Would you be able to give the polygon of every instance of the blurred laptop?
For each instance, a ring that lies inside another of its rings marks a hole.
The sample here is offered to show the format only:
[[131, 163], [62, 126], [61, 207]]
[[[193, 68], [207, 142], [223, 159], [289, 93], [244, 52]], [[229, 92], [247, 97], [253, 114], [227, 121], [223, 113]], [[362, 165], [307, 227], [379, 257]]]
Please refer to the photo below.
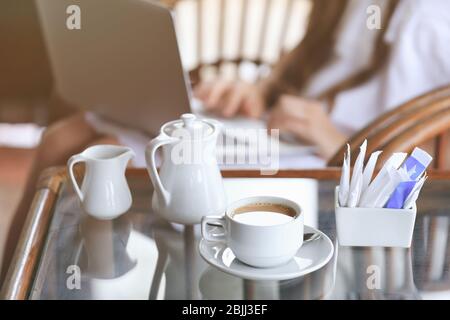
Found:
[[[56, 91], [66, 101], [80, 108], [91, 111], [113, 122], [154, 135], [158, 133], [161, 125], [168, 121], [179, 118], [181, 114], [192, 111], [200, 116], [204, 116], [201, 105], [195, 103], [195, 108], [191, 108], [191, 88], [186, 74], [183, 69], [179, 52], [173, 18], [169, 10], [158, 3], [144, 0], [79, 0], [75, 2], [71, 0], [36, 0], [53, 72]], [[234, 120], [218, 119], [225, 123], [225, 128], [265, 128], [265, 121], [241, 118]], [[75, 3], [80, 9], [80, 29], [71, 30], [66, 23], [71, 14], [66, 12], [67, 8]], [[285, 144], [280, 145], [280, 152], [298, 152], [306, 149], [296, 144]], [[253, 141], [244, 141], [248, 144]], [[238, 134], [235, 138], [239, 140]]]

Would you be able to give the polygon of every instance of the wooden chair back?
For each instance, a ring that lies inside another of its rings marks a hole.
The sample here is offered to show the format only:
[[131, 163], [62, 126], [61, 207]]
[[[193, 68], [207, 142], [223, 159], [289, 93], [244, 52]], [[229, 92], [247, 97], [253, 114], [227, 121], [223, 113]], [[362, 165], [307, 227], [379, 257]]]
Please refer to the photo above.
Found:
[[[378, 163], [380, 165], [394, 152], [409, 152], [416, 146], [434, 140], [434, 159], [433, 164], [435, 168], [441, 169], [445, 166], [447, 143], [447, 133], [450, 128], [450, 86], [446, 86], [432, 91], [415, 98], [380, 116], [353, 136], [351, 138], [349, 142], [352, 152], [352, 160], [354, 161], [359, 151], [359, 146], [367, 137], [368, 143], [367, 157], [375, 150], [383, 150]], [[343, 155], [347, 146], [343, 145], [329, 161], [328, 166], [338, 166], [342, 165]]]
[[[190, 11], [192, 22], [195, 27], [195, 33], [193, 40], [195, 44], [196, 66], [191, 70], [190, 74], [193, 85], [199, 81], [219, 75], [223, 75], [224, 71], [231, 71], [226, 74], [232, 74], [231, 79], [237, 79], [242, 78], [242, 68], [243, 64], [251, 65], [256, 76], [251, 80], [255, 81], [270, 70], [271, 65], [278, 60], [279, 56], [288, 50], [289, 38], [297, 38], [291, 46], [296, 44], [301, 36], [302, 24], [305, 20], [294, 16], [294, 6], [301, 5], [307, 9], [310, 4], [305, 0], [287, 0], [283, 1], [263, 0], [258, 0], [255, 6], [254, 1], [246, 0], [231, 1], [227, 0], [160, 0], [164, 3], [175, 10], [186, 2], [194, 3], [196, 9]], [[214, 50], [216, 54], [214, 59], [208, 59], [204, 56], [206, 43], [205, 38], [205, 32], [211, 32], [210, 26], [205, 19], [205, 13], [213, 15], [218, 24], [214, 36]], [[232, 57], [225, 47], [231, 38], [234, 43], [235, 51]], [[256, 48], [250, 57], [245, 49], [250, 39]], [[211, 2], [219, 8], [213, 12], [208, 12]], [[266, 57], [267, 50], [275, 52], [270, 59]], [[269, 38], [269, 31], [276, 34], [273, 41]], [[255, 7], [257, 7], [259, 17], [255, 17]], [[299, 31], [296, 36], [291, 29]], [[247, 25], [256, 21], [255, 25]], [[292, 33], [295, 37], [289, 37]], [[234, 28], [230, 28], [231, 23]]]

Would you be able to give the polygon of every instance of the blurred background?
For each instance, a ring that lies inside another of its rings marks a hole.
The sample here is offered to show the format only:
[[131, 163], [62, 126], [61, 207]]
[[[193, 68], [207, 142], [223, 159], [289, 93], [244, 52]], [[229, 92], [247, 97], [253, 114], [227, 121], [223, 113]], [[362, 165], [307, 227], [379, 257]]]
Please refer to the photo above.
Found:
[[[174, 14], [179, 48], [184, 69], [189, 71], [191, 85], [210, 83], [215, 79], [244, 80], [233, 84], [256, 88], [268, 79], [276, 96], [264, 105], [270, 118], [263, 118], [264, 128], [278, 115], [296, 131], [298, 138], [294, 144], [311, 143], [331, 151], [327, 156], [315, 154], [311, 161], [320, 166], [336, 167], [342, 165], [342, 157], [348, 140], [354, 162], [363, 140], [368, 139], [367, 155], [377, 150], [382, 150], [377, 166], [394, 152], [410, 152], [418, 145], [433, 155], [432, 169], [442, 170], [450, 167], [450, 32], [449, 1], [443, 0], [154, 0], [169, 6]], [[38, 174], [48, 165], [64, 165], [70, 156], [79, 152], [101, 135], [95, 126], [89, 127], [79, 106], [72, 106], [58, 95], [51, 65], [56, 61], [49, 58], [36, 4], [46, 3], [51, 13], [67, 17], [63, 9], [69, 4], [81, 4], [82, 0], [1, 0], [0, 5], [0, 270], [3, 254], [14, 248], [34, 194]], [[103, 15], [95, 15], [94, 24], [116, 42], [118, 50], [111, 53], [108, 46], [97, 52], [101, 62], [107, 61], [104, 76], [124, 80], [134, 89], [144, 82], [144, 92], [148, 87], [146, 81], [132, 82], [117, 69], [109, 68], [113, 60], [150, 75], [143, 66], [118, 53], [126, 44], [102, 21]], [[98, 13], [109, 9], [120, 20], [125, 16], [120, 9], [152, 0], [84, 0], [86, 5], [96, 7]], [[374, 5], [382, 11], [380, 28], [368, 28], [369, 7]], [[60, 124], [75, 115], [81, 115], [77, 120], [82, 123], [81, 130], [76, 125], [67, 130]], [[439, 236], [448, 244], [448, 219], [429, 224], [447, 228]], [[145, 14], [136, 19], [142, 11], [132, 11], [132, 27], [149, 18]], [[75, 75], [86, 61], [74, 53], [68, 63], [78, 62]], [[81, 75], [90, 76], [93, 70], [88, 60]], [[143, 118], [139, 112], [134, 113], [120, 106], [120, 110], [146, 120], [154, 114]], [[80, 150], [67, 146], [79, 137]], [[308, 111], [311, 126], [301, 127]], [[120, 32], [126, 29], [115, 18], [114, 25]], [[89, 84], [95, 98], [100, 95], [96, 86]], [[446, 260], [439, 264], [445, 267], [450, 257], [447, 245]], [[115, 54], [117, 60], [104, 59], [105, 54]], [[61, 46], [73, 53], [68, 41]], [[299, 163], [299, 157], [294, 154], [292, 162]], [[144, 136], [143, 148], [151, 136]], [[104, 139], [101, 143], [122, 143]], [[107, 88], [106, 93], [123, 91]], [[91, 41], [97, 43], [95, 31]], [[254, 99], [247, 104], [255, 108]], [[8, 230], [11, 236], [5, 246]], [[148, 29], [142, 29], [146, 38]], [[161, 83], [160, 72], [156, 82]], [[72, 73], [65, 78], [74, 79]]]
[[[58, 98], [52, 91], [52, 75], [37, 12], [35, 2], [27, 0], [1, 0], [0, 5], [0, 258], [7, 228], [20, 197], [34, 156], [34, 148], [39, 142], [43, 129], [61, 118], [70, 114], [74, 110]], [[183, 63], [186, 70], [190, 70], [193, 83], [200, 78], [209, 79], [220, 76], [227, 78], [241, 78], [253, 82], [269, 71], [272, 64], [278, 60], [279, 56], [293, 48], [303, 36], [310, 8], [310, 1], [303, 0], [161, 0], [167, 5], [173, 8], [176, 18], [177, 34]]]

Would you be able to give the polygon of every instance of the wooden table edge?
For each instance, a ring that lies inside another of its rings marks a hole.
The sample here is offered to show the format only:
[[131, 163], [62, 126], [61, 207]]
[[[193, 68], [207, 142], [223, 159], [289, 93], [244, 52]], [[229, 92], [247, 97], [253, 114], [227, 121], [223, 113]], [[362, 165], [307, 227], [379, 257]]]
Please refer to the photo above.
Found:
[[[29, 296], [33, 277], [35, 273], [41, 252], [45, 243], [46, 238], [53, 212], [53, 208], [62, 184], [69, 178], [65, 167], [53, 167], [45, 170], [40, 177], [35, 195], [29, 211], [11, 264], [0, 292], [0, 298], [10, 300], [20, 300], [25, 299]], [[322, 169], [294, 170], [281, 170], [272, 175], [262, 175], [259, 170], [222, 170], [222, 176], [225, 178], [308, 178], [320, 180], [338, 180], [340, 177], [340, 168], [334, 167], [329, 167]], [[442, 171], [430, 170], [428, 173], [430, 179], [437, 180], [450, 180], [450, 171]], [[127, 170], [127, 176], [147, 176], [146, 169], [131, 168]]]

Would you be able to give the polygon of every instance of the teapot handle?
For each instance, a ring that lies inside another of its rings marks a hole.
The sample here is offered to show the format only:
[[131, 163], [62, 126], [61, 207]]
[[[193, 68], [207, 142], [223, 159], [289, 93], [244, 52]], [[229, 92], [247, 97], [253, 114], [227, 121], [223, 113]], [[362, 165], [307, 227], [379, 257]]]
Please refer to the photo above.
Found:
[[78, 185], [73, 172], [73, 168], [76, 163], [87, 161], [82, 156], [78, 154], [73, 156], [69, 159], [67, 164], [70, 177], [73, 187], [81, 202], [83, 202], [84, 197]]
[[146, 148], [145, 155], [147, 165], [147, 169], [151, 180], [156, 192], [158, 193], [159, 198], [163, 200], [164, 207], [168, 205], [170, 201], [170, 193], [164, 188], [157, 170], [155, 157], [157, 149], [162, 146], [168, 144], [169, 144], [179, 140], [172, 138], [162, 133], [158, 136], [149, 142]]

